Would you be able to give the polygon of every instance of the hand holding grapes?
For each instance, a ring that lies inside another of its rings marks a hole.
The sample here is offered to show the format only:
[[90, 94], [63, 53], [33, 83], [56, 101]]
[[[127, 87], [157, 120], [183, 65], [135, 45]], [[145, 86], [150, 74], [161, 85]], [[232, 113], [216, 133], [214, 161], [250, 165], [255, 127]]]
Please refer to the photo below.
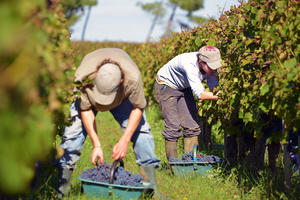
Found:
[[94, 165], [98, 165], [98, 161], [101, 165], [104, 161], [103, 151], [101, 147], [102, 146], [96, 146], [98, 147], [94, 147], [91, 154], [91, 158], [92, 162]]

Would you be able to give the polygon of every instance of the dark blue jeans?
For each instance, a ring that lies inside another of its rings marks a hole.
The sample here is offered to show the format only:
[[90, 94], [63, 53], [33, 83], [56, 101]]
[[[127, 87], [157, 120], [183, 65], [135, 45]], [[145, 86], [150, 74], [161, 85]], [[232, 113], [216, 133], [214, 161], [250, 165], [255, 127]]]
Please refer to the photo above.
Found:
[[200, 130], [198, 112], [197, 106], [192, 93], [191, 88], [187, 88], [182, 90], [177, 90], [163, 84], [158, 84], [156, 81], [155, 86], [155, 97], [159, 105], [162, 115], [165, 127], [162, 133], [165, 140], [170, 141], [177, 141], [180, 136], [189, 137], [197, 136], [200, 134]]
[[[58, 165], [62, 168], [69, 168], [74, 169], [77, 161], [79, 160], [82, 148], [87, 135], [86, 131], [83, 125], [80, 115], [80, 111], [79, 104], [78, 100], [72, 103], [70, 111], [73, 122], [71, 126], [66, 127], [64, 134], [62, 138], [61, 146], [65, 152], [63, 156], [58, 160]], [[143, 111], [143, 116], [140, 123], [131, 139], [133, 143], [133, 147], [136, 158], [136, 163], [140, 165], [152, 165], [157, 166], [161, 160], [156, 157], [154, 149], [155, 148], [154, 143], [153, 137], [150, 131], [150, 126], [147, 121], [145, 111]], [[128, 123], [128, 119], [132, 109], [134, 108], [130, 101], [127, 98], [122, 104], [115, 108], [110, 111], [123, 130], [125, 129]], [[95, 116], [97, 113], [95, 111]]]

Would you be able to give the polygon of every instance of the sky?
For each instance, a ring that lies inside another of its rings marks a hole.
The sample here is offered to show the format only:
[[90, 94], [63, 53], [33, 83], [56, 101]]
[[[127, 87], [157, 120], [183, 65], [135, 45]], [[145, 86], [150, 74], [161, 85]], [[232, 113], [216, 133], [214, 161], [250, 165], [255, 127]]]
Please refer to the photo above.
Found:
[[[134, 42], [145, 42], [153, 20], [154, 16], [153, 16], [146, 12], [136, 5], [139, 0], [98, 0], [98, 4], [92, 8], [86, 30], [84, 40], [89, 41], [111, 41]], [[217, 19], [224, 8], [224, 11], [230, 10], [230, 6], [239, 6], [238, 0], [204, 0], [204, 8], [192, 14], [208, 18], [211, 17]], [[82, 31], [87, 14], [87, 9], [85, 9], [85, 13], [71, 28], [71, 40], [81, 40]], [[156, 25], [151, 35], [151, 41], [158, 41], [163, 34], [166, 28], [168, 19], [172, 9], [168, 9], [166, 15], [166, 16], [162, 23]], [[179, 20], [188, 24], [192, 27], [197, 25], [190, 23], [185, 16], [187, 12], [177, 8], [174, 20], [173, 29], [176, 33], [181, 31], [179, 24], [176, 22]], [[144, 0], [141, 2], [154, 2], [154, 0]]]

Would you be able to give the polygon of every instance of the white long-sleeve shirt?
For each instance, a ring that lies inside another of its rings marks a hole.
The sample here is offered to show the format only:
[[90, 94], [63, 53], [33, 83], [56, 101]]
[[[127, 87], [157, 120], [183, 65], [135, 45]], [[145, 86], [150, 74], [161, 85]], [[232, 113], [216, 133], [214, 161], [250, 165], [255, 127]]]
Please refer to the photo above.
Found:
[[158, 71], [157, 75], [160, 80], [166, 83], [170, 86], [175, 89], [181, 90], [190, 87], [197, 98], [200, 99], [200, 95], [205, 89], [202, 83], [206, 78], [209, 89], [211, 90], [218, 85], [218, 80], [215, 73], [211, 74], [202, 74], [199, 69], [197, 56], [198, 52], [192, 52], [190, 53], [185, 53], [178, 55], [171, 60], [167, 63]]

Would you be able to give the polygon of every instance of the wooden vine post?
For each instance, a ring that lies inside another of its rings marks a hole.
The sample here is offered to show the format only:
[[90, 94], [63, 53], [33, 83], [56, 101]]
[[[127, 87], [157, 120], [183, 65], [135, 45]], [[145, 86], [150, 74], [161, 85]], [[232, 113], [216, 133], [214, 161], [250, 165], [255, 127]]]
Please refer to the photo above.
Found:
[[287, 190], [290, 190], [291, 186], [291, 165], [289, 153], [287, 149], [288, 145], [286, 144], [284, 144], [284, 166], [285, 182], [286, 187], [287, 185]]

